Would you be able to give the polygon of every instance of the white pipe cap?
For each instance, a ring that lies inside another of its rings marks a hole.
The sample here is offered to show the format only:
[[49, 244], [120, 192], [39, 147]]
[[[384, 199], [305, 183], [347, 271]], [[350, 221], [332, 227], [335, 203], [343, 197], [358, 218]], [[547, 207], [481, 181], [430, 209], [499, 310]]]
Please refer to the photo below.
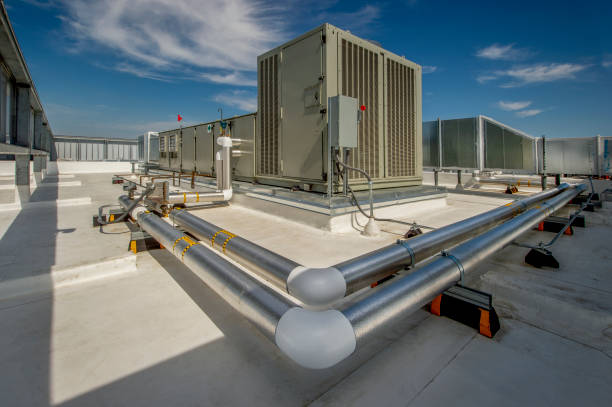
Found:
[[289, 357], [301, 366], [312, 369], [322, 369], [330, 367], [340, 362], [353, 353], [356, 347], [356, 340], [354, 331], [350, 322], [342, 313], [336, 310], [316, 311], [306, 310], [302, 308], [296, 307], [286, 312], [281, 318], [276, 328], [275, 339], [277, 346]]
[[287, 279], [287, 292], [301, 301], [302, 301], [307, 308], [318, 309], [325, 309], [343, 298], [346, 292], [346, 282], [341, 272], [335, 268], [331, 267], [325, 268], [308, 268], [300, 266], [292, 270]]

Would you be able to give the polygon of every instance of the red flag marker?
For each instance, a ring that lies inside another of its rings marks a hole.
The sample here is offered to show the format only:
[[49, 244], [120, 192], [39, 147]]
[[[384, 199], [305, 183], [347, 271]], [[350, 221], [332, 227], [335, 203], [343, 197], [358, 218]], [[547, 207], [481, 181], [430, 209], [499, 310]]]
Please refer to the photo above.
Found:
[[183, 119], [179, 113], [177, 116], [177, 119], [180, 123], [181, 119], [182, 121]]

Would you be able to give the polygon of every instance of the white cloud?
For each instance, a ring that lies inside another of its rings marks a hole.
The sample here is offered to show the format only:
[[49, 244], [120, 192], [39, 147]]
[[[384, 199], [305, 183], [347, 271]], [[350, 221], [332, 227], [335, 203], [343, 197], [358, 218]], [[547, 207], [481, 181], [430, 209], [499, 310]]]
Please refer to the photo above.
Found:
[[477, 51], [476, 56], [482, 58], [494, 60], [515, 60], [523, 58], [529, 55], [529, 52], [525, 49], [515, 48], [514, 44], [503, 45], [497, 44], [493, 44], [489, 46], [481, 49]]
[[534, 116], [539, 114], [543, 112], [543, 110], [539, 109], [530, 109], [528, 110], [524, 110], [516, 112], [516, 114], [517, 116], [522, 118]]
[[239, 86], [256, 86], [257, 82], [255, 78], [250, 78], [242, 72], [235, 71], [225, 74], [209, 73], [205, 73], [201, 74], [201, 77], [209, 81], [217, 83], [234, 85]]
[[501, 87], [508, 88], [531, 84], [552, 82], [565, 79], [575, 79], [575, 74], [589, 68], [590, 65], [566, 63], [552, 63], [550, 64], [539, 64], [528, 66], [516, 67], [506, 70], [501, 70], [480, 75], [477, 79], [478, 83], [483, 83], [500, 79], [510, 79], [511, 81], [500, 85]]
[[422, 73], [424, 74], [428, 74], [436, 72], [438, 68], [437, 66], [428, 66], [424, 65], [423, 67], [422, 65]]
[[[140, 76], [158, 80], [169, 80], [174, 76], [191, 79], [198, 78], [224, 83], [222, 76], [240, 78], [241, 72], [256, 71], [256, 56], [286, 39], [286, 9], [282, 6], [266, 4], [262, 1], [236, 0], [98, 0], [94, 2], [87, 0], [61, 0], [63, 13], [62, 18], [69, 36], [76, 41], [79, 51], [89, 51], [96, 47], [115, 53], [126, 62], [116, 65], [115, 69]], [[232, 73], [221, 75], [218, 70]], [[244, 84], [245, 80], [233, 80]]]
[[323, 12], [318, 15], [316, 19], [321, 22], [328, 22], [347, 30], [362, 31], [369, 30], [373, 24], [379, 21], [381, 17], [381, 11], [380, 7], [372, 5], [366, 5], [361, 8], [352, 12]]
[[235, 90], [231, 92], [222, 93], [215, 96], [214, 100], [227, 106], [235, 107], [246, 112], [253, 112], [257, 110], [257, 97], [251, 93], [245, 91]]
[[522, 101], [510, 102], [500, 101], [499, 100], [498, 105], [502, 110], [511, 111], [521, 110], [526, 108], [531, 105], [532, 101]]
[[476, 78], [479, 83], [483, 84], [490, 81], [497, 79], [497, 76], [493, 75], [480, 75]]
[[587, 68], [588, 65], [566, 63], [561, 64], [541, 64], [520, 68], [509, 69], [509, 70], [499, 72], [499, 76], [506, 76], [518, 81], [518, 84], [524, 84], [555, 81], [563, 79], [570, 79], [575, 78], [575, 74]]

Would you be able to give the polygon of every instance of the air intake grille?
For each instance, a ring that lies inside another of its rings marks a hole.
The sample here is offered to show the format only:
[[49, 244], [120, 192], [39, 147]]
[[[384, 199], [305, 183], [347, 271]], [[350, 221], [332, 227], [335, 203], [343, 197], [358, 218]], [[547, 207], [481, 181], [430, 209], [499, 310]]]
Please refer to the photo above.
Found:
[[415, 144], [416, 136], [415, 109], [415, 74], [413, 69], [387, 58], [387, 148], [388, 166], [387, 171], [389, 177], [413, 176], [416, 172], [416, 148]]
[[[348, 41], [343, 38], [342, 43], [342, 95], [357, 98], [359, 105], [365, 105], [366, 109], [358, 128], [358, 148], [352, 149], [349, 161], [349, 165], [365, 170], [373, 178], [380, 178], [379, 157], [378, 92], [378, 54]], [[359, 173], [352, 171], [348, 175], [353, 179], [365, 178]]]
[[260, 61], [260, 65], [258, 70], [259, 92], [259, 124], [258, 173], [261, 175], [280, 175], [278, 162], [279, 160], [279, 103], [278, 96], [279, 92], [278, 69], [278, 55], [273, 55]]

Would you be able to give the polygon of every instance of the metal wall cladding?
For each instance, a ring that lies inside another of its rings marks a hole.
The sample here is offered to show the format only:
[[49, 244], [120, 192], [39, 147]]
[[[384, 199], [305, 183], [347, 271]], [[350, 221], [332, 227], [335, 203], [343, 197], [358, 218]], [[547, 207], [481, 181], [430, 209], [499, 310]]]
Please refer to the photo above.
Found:
[[[165, 131], [159, 133], [160, 141], [160, 157], [159, 162], [160, 168], [170, 170], [176, 171], [180, 171], [180, 159], [178, 155], [179, 153], [178, 151], [174, 152], [170, 151], [170, 140], [172, 136], [176, 136], [180, 129], [175, 129], [173, 130]], [[178, 170], [176, 168], [177, 159], [179, 163], [178, 166]]]
[[478, 125], [477, 118], [469, 118], [465, 119], [447, 120], [442, 121], [442, 167], [475, 169], [478, 168], [478, 137], [477, 133]]
[[280, 151], [281, 155], [281, 174], [285, 177], [296, 179], [316, 180], [321, 181], [323, 177], [323, 165], [325, 153], [323, 146], [323, 135], [327, 124], [325, 115], [321, 113], [322, 103], [323, 50], [321, 32], [316, 32], [294, 44], [284, 47], [282, 57], [280, 90], [282, 106], [281, 135]]
[[[285, 179], [290, 182], [299, 180], [317, 185], [326, 185], [328, 172], [327, 107], [328, 97], [343, 95], [356, 98], [366, 108], [358, 127], [358, 146], [349, 150], [348, 164], [366, 170], [373, 179], [399, 183], [403, 178], [409, 184], [420, 183], [422, 175], [421, 154], [421, 67], [378, 46], [330, 25], [326, 24], [258, 57], [258, 104], [256, 158], [256, 173], [260, 182]], [[352, 184], [365, 184], [365, 178], [360, 173], [349, 171]]]
[[599, 144], [600, 153], [599, 151], [600, 175], [612, 175], [612, 137], [600, 137]]
[[[214, 128], [212, 123], [206, 123], [195, 127], [195, 171], [200, 174], [211, 176], [214, 174], [214, 163], [215, 143]], [[208, 131], [208, 125], [211, 124], [211, 132]]]
[[232, 164], [233, 176], [239, 179], [250, 179], [254, 177], [255, 165], [255, 142], [256, 120], [256, 114], [251, 114], [229, 119], [227, 119], [231, 128], [231, 137], [242, 140], [241, 145], [232, 149], [240, 152], [240, 156], [236, 157], [233, 156], [231, 160]]
[[191, 172], [196, 171], [196, 134], [197, 132], [196, 127], [188, 127], [190, 128], [185, 128], [179, 131], [180, 141], [180, 159], [181, 165], [180, 169], [184, 172]]
[[181, 156], [181, 131], [180, 130], [173, 132], [168, 135], [168, 145], [169, 165], [169, 169], [179, 172], [182, 171]]
[[[217, 121], [205, 123], [181, 129], [175, 129], [159, 133], [159, 143], [168, 145], [167, 150], [172, 150], [172, 137], [176, 137], [176, 152], [166, 151], [159, 151], [159, 157], [160, 168], [180, 172], [190, 173], [194, 171], [200, 175], [209, 176], [215, 176], [215, 153], [221, 149], [216, 140], [222, 133], [221, 122]], [[242, 152], [241, 157], [232, 157], [233, 175], [242, 180], [250, 180], [254, 177], [255, 167], [255, 149], [256, 113], [239, 116], [223, 119], [227, 124], [226, 135], [243, 140], [242, 144], [234, 149]], [[210, 125], [210, 133], [208, 129]]]
[[415, 82], [415, 69], [392, 59], [386, 57], [386, 94], [387, 108], [386, 117], [387, 177], [398, 177], [415, 176], [417, 169], [417, 146], [416, 113], [415, 104], [417, 100]]
[[[380, 115], [381, 110], [379, 105], [382, 89], [379, 85], [379, 73], [382, 69], [382, 58], [379, 54], [368, 47], [358, 45], [342, 37], [341, 42], [341, 54], [342, 84], [340, 94], [358, 99], [358, 105], [365, 105], [366, 109], [358, 126], [358, 147], [351, 149], [348, 164], [366, 171], [373, 178], [380, 178], [384, 168], [380, 166], [383, 160], [381, 144], [382, 134], [382, 121]], [[389, 124], [391, 124], [391, 131], [396, 130], [393, 126], [396, 112], [392, 107], [389, 111]], [[349, 171], [349, 178], [354, 179], [364, 178], [364, 174], [354, 171]], [[388, 87], [395, 89], [398, 81], [390, 81]], [[394, 138], [387, 144], [394, 147], [397, 136], [393, 132]], [[391, 156], [396, 166], [397, 156], [394, 151]], [[388, 97], [393, 98], [396, 94], [391, 90]]]
[[598, 175], [597, 160], [597, 142], [596, 138], [591, 137], [589, 138], [546, 138], [545, 143], [545, 158], [546, 172], [552, 174], [558, 173], [563, 174]]
[[423, 151], [423, 167], [439, 167], [440, 156], [439, 151], [438, 121], [429, 121], [427, 122], [423, 122], [422, 129]]
[[257, 173], [261, 175], [280, 175], [279, 156], [280, 134], [280, 112], [279, 99], [280, 95], [279, 84], [279, 60], [280, 54], [275, 54], [268, 57], [259, 59], [258, 66], [258, 121], [259, 125], [258, 130], [257, 158], [256, 159]]
[[54, 137], [52, 153], [52, 159], [59, 160], [84, 161], [137, 161], [139, 158], [139, 148], [138, 141], [116, 140], [108, 139], [80, 138], [72, 137], [68, 138]]
[[519, 170], [535, 171], [534, 140], [526, 137], [512, 130], [485, 119], [484, 121], [485, 169], [492, 169]]
[[423, 122], [423, 165], [429, 167], [489, 170], [508, 170], [520, 172], [535, 172], [537, 168], [535, 150], [537, 140], [485, 116], [479, 116], [473, 118], [455, 119]]

